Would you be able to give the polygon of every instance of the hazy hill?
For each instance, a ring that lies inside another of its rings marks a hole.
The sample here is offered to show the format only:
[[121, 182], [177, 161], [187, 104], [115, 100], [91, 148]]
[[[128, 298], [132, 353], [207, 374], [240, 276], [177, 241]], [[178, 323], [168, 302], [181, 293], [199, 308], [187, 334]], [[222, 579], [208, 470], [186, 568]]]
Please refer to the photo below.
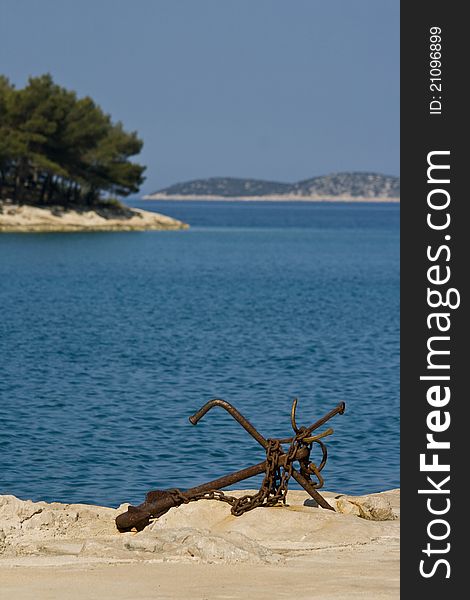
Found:
[[345, 172], [311, 178], [293, 184], [252, 179], [222, 177], [194, 180], [173, 185], [145, 196], [146, 199], [185, 198], [189, 199], [206, 198], [224, 198], [265, 199], [274, 197], [276, 199], [351, 199], [398, 199], [400, 194], [400, 181], [398, 177], [374, 173], [352, 172]]
[[345, 196], [373, 198], [381, 197], [386, 198], [395, 198], [400, 196], [400, 182], [399, 177], [382, 175], [383, 174], [371, 173], [345, 172], [311, 178], [292, 185], [292, 190], [303, 196]]
[[234, 197], [253, 196], [261, 196], [273, 194], [287, 194], [291, 191], [292, 185], [290, 184], [253, 179], [249, 179], [225, 177], [214, 177], [212, 178], [194, 180], [173, 185], [167, 188], [155, 192], [155, 194], [165, 194], [171, 196], [181, 196], [193, 195]]

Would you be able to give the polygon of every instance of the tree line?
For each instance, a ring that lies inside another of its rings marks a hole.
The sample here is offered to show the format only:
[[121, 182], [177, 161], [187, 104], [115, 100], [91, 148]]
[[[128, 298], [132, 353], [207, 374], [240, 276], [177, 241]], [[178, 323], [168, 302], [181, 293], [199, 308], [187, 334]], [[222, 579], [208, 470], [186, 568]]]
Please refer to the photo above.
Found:
[[93, 205], [102, 201], [103, 196], [125, 196], [137, 192], [144, 179], [142, 174], [146, 168], [128, 159], [140, 153], [143, 143], [135, 132], [127, 133], [120, 122], [113, 123], [111, 119], [90, 97], [78, 98], [76, 93], [54, 83], [50, 74], [31, 78], [23, 89], [16, 89], [7, 78], [0, 76], [0, 199], [8, 198], [18, 203], [45, 205]]

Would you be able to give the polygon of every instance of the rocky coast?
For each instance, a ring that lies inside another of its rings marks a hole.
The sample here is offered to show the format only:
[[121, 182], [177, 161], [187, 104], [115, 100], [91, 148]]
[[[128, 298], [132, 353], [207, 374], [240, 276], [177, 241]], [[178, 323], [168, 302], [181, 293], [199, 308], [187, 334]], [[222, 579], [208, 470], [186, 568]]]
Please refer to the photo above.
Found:
[[260, 600], [278, 598], [312, 599], [390, 599], [399, 597], [399, 490], [354, 497], [328, 492], [323, 493], [337, 512], [320, 509], [305, 492], [293, 490], [288, 493], [288, 505], [269, 508], [258, 508], [239, 517], [232, 516], [228, 505], [214, 500], [203, 500], [174, 508], [140, 532], [118, 533], [113, 519], [129, 505], [112, 508], [80, 504], [34, 502], [10, 496], [0, 496], [0, 587], [6, 598], [43, 600], [51, 598], [71, 599], [94, 598], [118, 600], [141, 598], [188, 599], [256, 598]]
[[176, 230], [189, 228], [187, 224], [167, 216], [154, 212], [120, 206], [78, 207], [70, 210], [60, 206], [41, 207], [24, 204], [19, 205], [4, 200], [0, 205], [0, 232], [22, 233], [35, 232], [83, 232], [106, 231]]

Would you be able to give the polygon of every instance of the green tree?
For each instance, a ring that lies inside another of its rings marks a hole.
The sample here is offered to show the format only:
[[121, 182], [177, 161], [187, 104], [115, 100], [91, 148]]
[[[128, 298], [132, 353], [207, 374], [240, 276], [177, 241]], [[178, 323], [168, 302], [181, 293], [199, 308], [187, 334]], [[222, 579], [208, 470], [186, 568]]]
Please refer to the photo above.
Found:
[[100, 201], [104, 193], [125, 196], [137, 192], [143, 181], [144, 167], [129, 159], [140, 152], [143, 144], [135, 132], [127, 133], [121, 123], [114, 124], [108, 115], [88, 97], [78, 99], [75, 93], [55, 84], [50, 74], [38, 77], [31, 78], [25, 88], [16, 91], [6, 78], [0, 78], [0, 194], [4, 197], [10, 194], [14, 200], [27, 203], [76, 205], [85, 204], [91, 205]]

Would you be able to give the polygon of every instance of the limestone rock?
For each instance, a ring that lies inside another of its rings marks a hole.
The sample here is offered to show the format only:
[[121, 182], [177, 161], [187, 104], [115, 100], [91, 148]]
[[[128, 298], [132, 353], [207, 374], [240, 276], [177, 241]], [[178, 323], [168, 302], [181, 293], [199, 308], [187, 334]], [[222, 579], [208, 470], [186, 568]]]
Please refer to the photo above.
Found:
[[166, 561], [181, 560], [187, 560], [208, 563], [218, 563], [231, 564], [245, 562], [251, 563], [278, 562], [282, 558], [272, 553], [262, 545], [242, 534], [232, 533], [221, 535], [216, 535], [207, 530], [192, 528], [157, 530], [136, 535], [125, 540], [124, 545], [127, 550], [148, 553], [152, 553], [162, 558]]
[[86, 231], [133, 231], [156, 230], [172, 230], [187, 229], [188, 225], [178, 220], [159, 213], [137, 209], [123, 208], [117, 211], [86, 208], [67, 209], [63, 207], [42, 207], [26, 205], [18, 205], [11, 202], [5, 202], [0, 201], [0, 232], [63, 232]]
[[89, 505], [34, 502], [9, 496], [0, 496], [0, 562], [4, 560], [17, 565], [26, 560], [46, 561], [54, 565], [55, 561], [106, 562], [185, 562], [231, 564], [268, 564], [318, 551], [342, 550], [383, 544], [388, 547], [399, 538], [399, 523], [396, 519], [399, 503], [398, 491], [357, 497], [336, 495], [326, 492], [327, 500], [337, 508], [337, 512], [320, 509], [304, 491], [292, 490], [288, 492], [287, 505], [253, 510], [240, 517], [232, 516], [228, 505], [214, 500], [196, 502], [173, 508], [142, 531], [120, 534], [115, 525], [115, 517], [127, 509], [127, 504], [115, 509]]
[[337, 511], [343, 514], [355, 515], [367, 520], [378, 521], [383, 521], [394, 520], [397, 518], [388, 499], [380, 495], [369, 495], [365, 496], [341, 496], [337, 498], [336, 507]]

